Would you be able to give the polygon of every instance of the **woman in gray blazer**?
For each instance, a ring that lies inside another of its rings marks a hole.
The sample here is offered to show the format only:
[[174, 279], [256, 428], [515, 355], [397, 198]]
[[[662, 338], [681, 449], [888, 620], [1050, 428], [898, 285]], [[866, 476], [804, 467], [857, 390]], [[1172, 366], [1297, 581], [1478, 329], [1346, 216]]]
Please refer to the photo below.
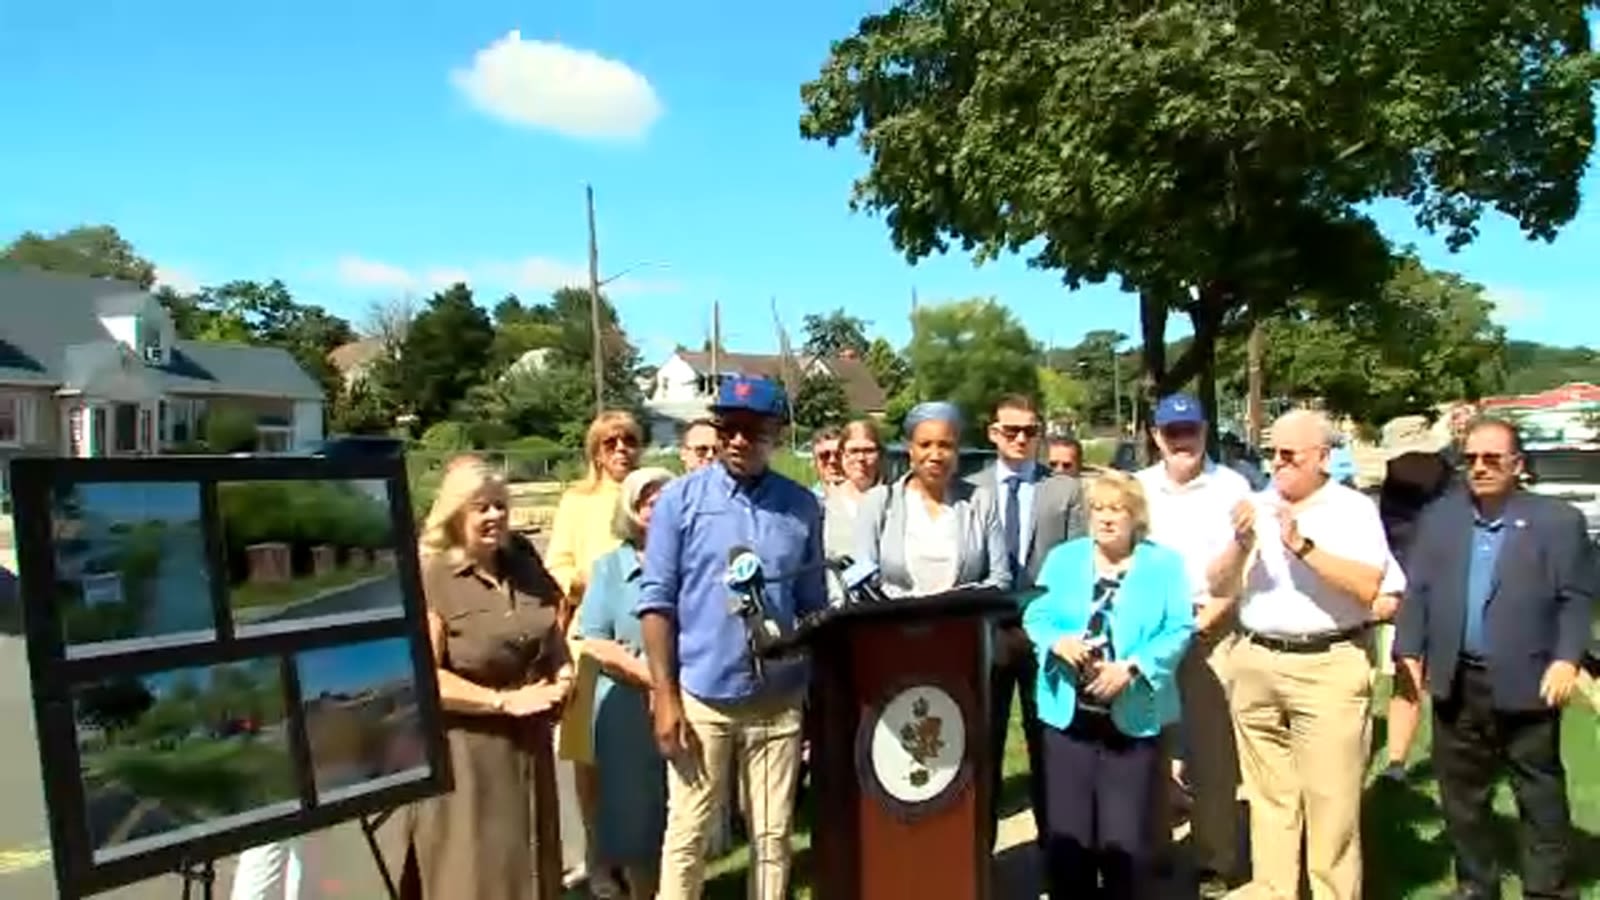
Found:
[[961, 429], [960, 412], [951, 403], [922, 403], [912, 410], [904, 423], [911, 471], [893, 483], [872, 488], [863, 499], [856, 518], [856, 559], [869, 559], [877, 563], [885, 592], [892, 596], [928, 595], [964, 585], [1009, 588], [1011, 580], [1001, 524], [992, 504], [973, 503], [973, 486], [955, 477]]

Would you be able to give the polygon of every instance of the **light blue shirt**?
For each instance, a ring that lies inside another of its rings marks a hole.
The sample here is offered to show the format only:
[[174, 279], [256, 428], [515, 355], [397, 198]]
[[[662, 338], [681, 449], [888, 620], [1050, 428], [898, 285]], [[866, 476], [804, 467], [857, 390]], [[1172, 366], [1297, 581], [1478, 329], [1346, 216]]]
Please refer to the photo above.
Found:
[[[1179, 717], [1178, 668], [1194, 630], [1190, 583], [1183, 559], [1175, 550], [1143, 540], [1134, 549], [1133, 557], [1109, 612], [1112, 658], [1137, 665], [1138, 675], [1111, 703], [1111, 718], [1120, 731], [1132, 737], [1153, 737]], [[1078, 681], [1076, 673], [1052, 652], [1062, 638], [1084, 636], [1092, 609], [1096, 578], [1092, 538], [1081, 537], [1056, 546], [1045, 559], [1038, 581], [1047, 591], [1024, 608], [1023, 627], [1040, 658], [1036, 690], [1039, 720], [1064, 731], [1075, 717]]]
[[1032, 526], [1034, 510], [1035, 484], [1042, 471], [1038, 465], [1031, 461], [1025, 461], [1019, 466], [1014, 466], [1003, 459], [996, 459], [996, 471], [999, 521], [1003, 524], [1006, 520], [1010, 494], [1008, 479], [1014, 475], [1021, 478], [1018, 491], [1019, 519], [1019, 543], [1017, 558], [1023, 561], [1029, 560], [1034, 530]]
[[[641, 593], [642, 566], [639, 552], [631, 545], [626, 544], [596, 559], [580, 608], [577, 626], [580, 636], [614, 641], [636, 657], [642, 657], [644, 652], [640, 621], [632, 614]], [[609, 675], [602, 673], [597, 681], [594, 715], [598, 719], [603, 703], [616, 683]]]
[[720, 462], [668, 483], [659, 496], [650, 521], [637, 615], [660, 613], [676, 618], [680, 688], [699, 699], [715, 701], [741, 700], [761, 695], [799, 691], [805, 684], [808, 670], [802, 661], [766, 662], [764, 682], [756, 682], [749, 657], [745, 624], [731, 609], [735, 597], [725, 582], [732, 548], [743, 546], [757, 553], [768, 581], [765, 594], [769, 615], [782, 630], [792, 629], [798, 617], [822, 610], [827, 606], [826, 578], [823, 569], [821, 513], [815, 496], [805, 487], [771, 470], [749, 485], [739, 483]]
[[1472, 534], [1472, 543], [1467, 582], [1465, 623], [1462, 650], [1473, 656], [1484, 658], [1488, 656], [1488, 644], [1484, 629], [1486, 608], [1492, 594], [1494, 573], [1503, 544], [1506, 531], [1503, 519], [1488, 521], [1475, 516]]

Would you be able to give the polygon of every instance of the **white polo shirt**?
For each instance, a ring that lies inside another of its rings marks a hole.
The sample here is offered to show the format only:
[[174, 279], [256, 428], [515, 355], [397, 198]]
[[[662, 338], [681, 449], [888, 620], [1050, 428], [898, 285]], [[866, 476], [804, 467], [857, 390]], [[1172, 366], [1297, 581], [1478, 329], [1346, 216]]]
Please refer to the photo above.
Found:
[[[1372, 621], [1367, 605], [1329, 585], [1303, 561], [1293, 556], [1282, 542], [1277, 510], [1286, 504], [1273, 487], [1252, 496], [1256, 507], [1256, 541], [1258, 552], [1246, 574], [1239, 619], [1246, 630], [1267, 635], [1309, 636], [1351, 630]], [[1296, 516], [1300, 534], [1331, 555], [1377, 568], [1385, 573], [1383, 588], [1404, 587], [1402, 570], [1392, 560], [1376, 503], [1358, 491], [1330, 481], [1300, 505]]]
[[1196, 606], [1205, 606], [1211, 598], [1207, 573], [1212, 563], [1226, 550], [1233, 537], [1232, 509], [1253, 494], [1248, 481], [1234, 469], [1207, 460], [1199, 474], [1184, 484], [1175, 483], [1168, 475], [1163, 464], [1158, 463], [1137, 472], [1135, 476], [1144, 489], [1149, 507], [1152, 540], [1179, 552], [1190, 578], [1191, 594]]

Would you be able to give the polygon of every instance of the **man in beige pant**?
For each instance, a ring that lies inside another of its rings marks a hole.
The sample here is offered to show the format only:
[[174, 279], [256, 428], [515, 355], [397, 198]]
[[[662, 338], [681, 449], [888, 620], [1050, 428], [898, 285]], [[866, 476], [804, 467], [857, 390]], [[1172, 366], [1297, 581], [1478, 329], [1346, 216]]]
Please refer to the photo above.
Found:
[[702, 896], [709, 839], [731, 792], [732, 772], [737, 764], [753, 850], [748, 895], [752, 900], [782, 900], [787, 896], [793, 801], [800, 765], [802, 706], [808, 672], [803, 664], [768, 662], [758, 667], [751, 657], [745, 623], [738, 610], [757, 596], [742, 576], [728, 580], [740, 567], [729, 565], [753, 554], [765, 574], [798, 573], [766, 585], [759, 603], [761, 616], [782, 630], [791, 629], [798, 617], [827, 608], [827, 594], [822, 567], [821, 516], [817, 499], [808, 489], [767, 468], [786, 408], [781, 389], [768, 380], [737, 378], [724, 382], [713, 411], [719, 436], [719, 462], [669, 483], [658, 496], [651, 520], [637, 608], [651, 675], [651, 701], [656, 743], [668, 762], [668, 815], [662, 850], [658, 900], [697, 900]]
[[1179, 394], [1163, 398], [1155, 410], [1153, 435], [1161, 461], [1137, 473], [1149, 502], [1152, 540], [1179, 551], [1189, 572], [1196, 623], [1196, 635], [1178, 671], [1182, 710], [1176, 743], [1194, 799], [1190, 812], [1190, 843], [1204, 896], [1213, 896], [1238, 883], [1241, 872], [1239, 853], [1241, 818], [1238, 800], [1239, 768], [1228, 695], [1228, 663], [1235, 639], [1230, 597], [1213, 597], [1209, 582], [1209, 570], [1221, 560], [1232, 538], [1232, 509], [1251, 495], [1249, 483], [1239, 473], [1206, 458], [1207, 425], [1203, 407], [1191, 396]]
[[1359, 900], [1362, 894], [1360, 811], [1370, 731], [1371, 667], [1370, 650], [1371, 606], [1379, 596], [1389, 549], [1375, 504], [1356, 490], [1329, 481], [1326, 470], [1334, 432], [1323, 415], [1299, 409], [1280, 418], [1273, 427], [1273, 487], [1237, 507], [1234, 517], [1235, 539], [1214, 573], [1212, 589], [1220, 593], [1244, 579], [1239, 611], [1241, 638], [1231, 657], [1232, 701], [1246, 797], [1250, 805], [1253, 876], [1247, 896], [1284, 900], [1298, 898], [1302, 840], [1313, 900]]

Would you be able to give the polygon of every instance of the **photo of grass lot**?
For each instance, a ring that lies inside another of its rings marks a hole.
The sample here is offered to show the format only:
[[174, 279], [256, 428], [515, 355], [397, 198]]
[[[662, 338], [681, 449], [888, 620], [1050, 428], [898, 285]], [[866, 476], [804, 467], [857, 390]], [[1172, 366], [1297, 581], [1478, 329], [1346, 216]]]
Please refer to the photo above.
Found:
[[409, 641], [403, 637], [303, 652], [295, 657], [314, 774], [320, 803], [427, 776], [430, 772], [416, 694], [416, 685]]
[[404, 608], [396, 570], [395, 535], [386, 484], [381, 481], [281, 481], [224, 482], [218, 485], [218, 504], [223, 528], [231, 613], [237, 631], [298, 629], [326, 623], [330, 616], [343, 621], [399, 616]]
[[56, 485], [52, 497], [52, 534], [55, 548], [56, 594], [68, 656], [193, 640], [211, 640], [215, 633], [205, 535], [201, 517], [199, 484], [186, 482], [105, 482]]
[[292, 814], [300, 809], [278, 660], [268, 660], [174, 670], [145, 676], [110, 679], [75, 688], [73, 696], [89, 838], [97, 861], [119, 858], [265, 818]]

